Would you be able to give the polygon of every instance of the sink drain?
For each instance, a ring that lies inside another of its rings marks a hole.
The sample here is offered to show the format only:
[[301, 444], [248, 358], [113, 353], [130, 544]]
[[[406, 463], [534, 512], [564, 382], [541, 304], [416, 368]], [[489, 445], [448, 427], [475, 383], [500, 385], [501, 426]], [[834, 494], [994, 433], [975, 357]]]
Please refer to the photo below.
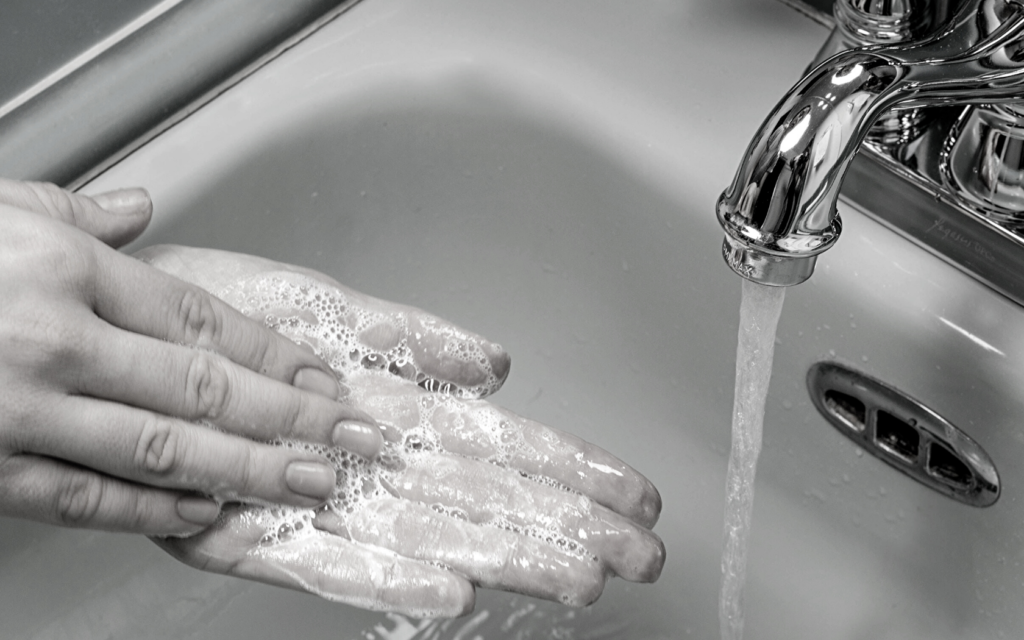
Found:
[[998, 499], [1000, 491], [999, 477], [992, 460], [973, 439], [926, 406], [892, 387], [861, 373], [833, 362], [818, 362], [809, 369], [807, 381], [812, 401], [825, 418], [842, 433], [870, 453], [914, 479], [943, 494], [970, 505], [980, 507], [989, 506]]

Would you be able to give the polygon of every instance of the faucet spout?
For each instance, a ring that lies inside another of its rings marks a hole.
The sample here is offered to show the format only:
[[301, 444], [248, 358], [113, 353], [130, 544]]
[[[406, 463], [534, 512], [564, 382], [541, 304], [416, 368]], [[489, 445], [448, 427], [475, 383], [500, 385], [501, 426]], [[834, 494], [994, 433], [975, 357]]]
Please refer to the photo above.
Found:
[[767, 285], [789, 287], [810, 278], [817, 256], [832, 246], [841, 234], [841, 222], [835, 206], [845, 172], [874, 121], [893, 108], [1020, 101], [1024, 98], [1024, 4], [1019, 0], [968, 0], [950, 23], [936, 35], [922, 42], [841, 51], [813, 69], [784, 96], [752, 139], [733, 181], [717, 202], [717, 216], [726, 234], [722, 252], [728, 265], [742, 277]]

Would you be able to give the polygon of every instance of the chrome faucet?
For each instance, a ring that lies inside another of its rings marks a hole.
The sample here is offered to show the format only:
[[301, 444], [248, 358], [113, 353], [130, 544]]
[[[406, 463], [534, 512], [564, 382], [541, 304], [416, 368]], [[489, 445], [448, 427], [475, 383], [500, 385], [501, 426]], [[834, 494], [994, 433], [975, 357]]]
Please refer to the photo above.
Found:
[[[915, 41], [880, 44], [841, 51], [813, 67], [781, 100], [756, 133], [745, 154], [732, 183], [717, 201], [717, 216], [726, 233], [722, 251], [728, 265], [741, 276], [766, 285], [795, 286], [812, 275], [817, 256], [832, 246], [841, 234], [841, 220], [835, 209], [841, 186], [854, 157], [878, 120], [888, 120], [887, 133], [868, 143], [891, 170], [949, 202], [1009, 228], [1024, 226], [1024, 0], [966, 0], [942, 26], [929, 25], [938, 11], [948, 11], [945, 2], [837, 0], [837, 19], [846, 13], [846, 36], [866, 25], [874, 28], [874, 36], [860, 41], [889, 43], [884, 36], [896, 21], [905, 28], [899, 37], [918, 37]], [[942, 144], [921, 144], [921, 113], [956, 105], [985, 105], [965, 111], [952, 125], [943, 125]], [[877, 19], [872, 4], [902, 13], [908, 7], [930, 13], [931, 18], [906, 21]], [[931, 29], [933, 34], [921, 38], [914, 30]], [[921, 160], [922, 152], [939, 158]]]

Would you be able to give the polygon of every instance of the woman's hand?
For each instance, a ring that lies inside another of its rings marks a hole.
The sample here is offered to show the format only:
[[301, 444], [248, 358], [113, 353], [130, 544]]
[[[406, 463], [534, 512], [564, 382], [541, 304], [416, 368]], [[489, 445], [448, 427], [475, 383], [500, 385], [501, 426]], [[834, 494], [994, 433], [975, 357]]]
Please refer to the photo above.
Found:
[[608, 574], [643, 582], [657, 580], [664, 561], [663, 543], [650, 531], [661, 510], [660, 496], [648, 480], [610, 454], [579, 439], [518, 416], [478, 398], [497, 390], [509, 370], [509, 358], [499, 346], [418, 310], [361, 295], [316, 272], [248, 256], [208, 250], [164, 246], [145, 249], [139, 257], [181, 279], [197, 283], [250, 316], [312, 349], [332, 366], [343, 386], [342, 400], [377, 418], [387, 443], [376, 461], [313, 447], [331, 457], [340, 472], [337, 492], [325, 507], [313, 510], [276, 509], [247, 505], [230, 505], [216, 525], [192, 538], [156, 540], [162, 547], [192, 566], [316, 593], [329, 599], [417, 616], [455, 616], [473, 609], [473, 584], [523, 593], [575, 605], [585, 605], [599, 597]]
[[320, 453], [260, 443], [283, 437], [345, 448], [373, 458], [383, 445], [379, 430], [369, 415], [337, 401], [340, 390], [329, 367], [311, 352], [246, 317], [201, 289], [113, 250], [139, 235], [150, 219], [151, 203], [143, 190], [118, 191], [90, 198], [66, 192], [52, 185], [0, 180], [0, 389], [0, 515], [24, 517], [63, 525], [167, 535], [193, 534], [216, 521], [222, 499], [312, 507], [322, 504], [333, 493], [337, 478], [332, 464]]

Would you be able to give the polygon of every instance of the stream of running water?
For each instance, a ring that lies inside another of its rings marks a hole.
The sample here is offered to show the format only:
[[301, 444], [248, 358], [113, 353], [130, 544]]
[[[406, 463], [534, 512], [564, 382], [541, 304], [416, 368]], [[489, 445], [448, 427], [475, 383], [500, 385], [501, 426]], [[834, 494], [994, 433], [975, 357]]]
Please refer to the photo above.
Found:
[[754, 484], [757, 461], [761, 450], [765, 402], [771, 374], [776, 330], [784, 299], [785, 287], [768, 287], [743, 279], [736, 367], [731, 449], [727, 471], [725, 519], [722, 561], [722, 578], [719, 603], [719, 615], [722, 640], [741, 640], [743, 633], [743, 591], [746, 578], [747, 551], [754, 497]]

